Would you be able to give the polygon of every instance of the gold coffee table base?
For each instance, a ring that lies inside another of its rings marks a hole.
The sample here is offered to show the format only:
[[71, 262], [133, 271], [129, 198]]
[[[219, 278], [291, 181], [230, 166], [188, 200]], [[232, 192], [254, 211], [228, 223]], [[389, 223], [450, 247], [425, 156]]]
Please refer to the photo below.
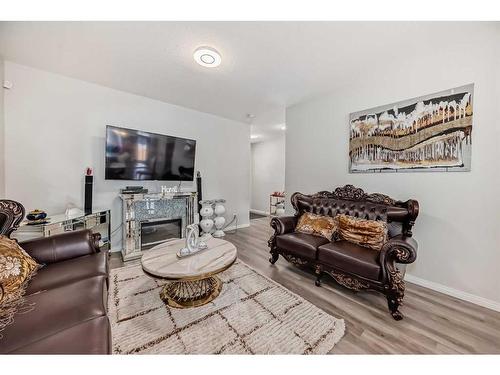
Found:
[[160, 297], [164, 303], [171, 307], [178, 308], [185, 308], [196, 307], [204, 305], [215, 299], [219, 295], [222, 288], [222, 282], [217, 276], [212, 276], [203, 279], [186, 281], [174, 281], [165, 285], [160, 293]]

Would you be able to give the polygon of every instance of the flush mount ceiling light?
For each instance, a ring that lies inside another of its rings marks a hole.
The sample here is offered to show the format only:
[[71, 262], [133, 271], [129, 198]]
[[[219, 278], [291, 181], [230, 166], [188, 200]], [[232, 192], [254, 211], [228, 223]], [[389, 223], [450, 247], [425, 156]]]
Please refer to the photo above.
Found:
[[206, 67], [210, 67], [210, 68], [219, 66], [221, 62], [221, 56], [218, 51], [210, 47], [198, 47], [194, 52], [193, 56], [195, 61], [200, 65]]

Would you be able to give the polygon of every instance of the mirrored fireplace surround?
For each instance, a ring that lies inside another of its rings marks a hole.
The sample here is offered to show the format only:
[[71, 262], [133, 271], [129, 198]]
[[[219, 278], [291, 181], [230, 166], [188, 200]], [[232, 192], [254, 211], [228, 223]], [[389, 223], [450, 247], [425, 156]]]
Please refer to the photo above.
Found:
[[185, 237], [185, 228], [189, 225], [198, 221], [197, 208], [197, 194], [194, 192], [185, 192], [181, 193], [161, 193], [139, 194], [120, 194], [123, 205], [123, 239], [122, 256], [124, 261], [140, 258], [142, 255], [142, 229], [144, 223], [152, 223], [160, 221], [180, 220], [181, 224], [181, 228], [180, 232], [181, 238]]

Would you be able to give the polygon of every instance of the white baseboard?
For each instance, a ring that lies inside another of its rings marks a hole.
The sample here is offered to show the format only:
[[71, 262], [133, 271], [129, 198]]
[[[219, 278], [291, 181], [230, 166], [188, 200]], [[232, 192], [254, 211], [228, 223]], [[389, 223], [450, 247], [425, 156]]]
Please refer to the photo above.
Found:
[[500, 311], [500, 302], [495, 301], [491, 300], [472, 294], [454, 289], [438, 283], [422, 279], [418, 277], [409, 274], [405, 274], [405, 281], [448, 295], [483, 307], [496, 311]]
[[248, 210], [252, 213], [268, 216], [270, 215], [270, 213], [266, 211], [259, 210], [253, 209]]

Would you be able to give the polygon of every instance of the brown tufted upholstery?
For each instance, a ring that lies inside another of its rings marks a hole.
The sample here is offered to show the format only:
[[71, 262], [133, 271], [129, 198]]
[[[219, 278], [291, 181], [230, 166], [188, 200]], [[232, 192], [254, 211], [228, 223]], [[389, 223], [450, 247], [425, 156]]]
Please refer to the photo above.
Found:
[[311, 212], [318, 215], [324, 215], [334, 217], [340, 214], [372, 220], [395, 221], [402, 221], [408, 215], [408, 210], [402, 207], [392, 206], [367, 202], [360, 202], [310, 196], [300, 194], [296, 192], [295, 201], [295, 205], [298, 212], [298, 216], [305, 212]]
[[[407, 264], [416, 260], [417, 242], [411, 238], [413, 225], [419, 211], [418, 201], [413, 200], [397, 201], [383, 194], [367, 194], [362, 189], [347, 185], [332, 192], [323, 191], [312, 195], [294, 193], [291, 198], [291, 202], [296, 212], [294, 216], [274, 218], [270, 221], [274, 232], [268, 243], [271, 250], [270, 262], [275, 264], [280, 254], [293, 264], [313, 266], [317, 276], [316, 285], [320, 285], [321, 274], [327, 273], [341, 284], [354, 290], [369, 289], [376, 290], [386, 295], [392, 316], [397, 320], [403, 318], [398, 309], [402, 302], [404, 291], [404, 281], [396, 263]], [[299, 217], [305, 212], [332, 217], [342, 214], [359, 218], [387, 222], [389, 238], [380, 251], [367, 248], [345, 241], [331, 242], [321, 237], [295, 232], [295, 226]]]

